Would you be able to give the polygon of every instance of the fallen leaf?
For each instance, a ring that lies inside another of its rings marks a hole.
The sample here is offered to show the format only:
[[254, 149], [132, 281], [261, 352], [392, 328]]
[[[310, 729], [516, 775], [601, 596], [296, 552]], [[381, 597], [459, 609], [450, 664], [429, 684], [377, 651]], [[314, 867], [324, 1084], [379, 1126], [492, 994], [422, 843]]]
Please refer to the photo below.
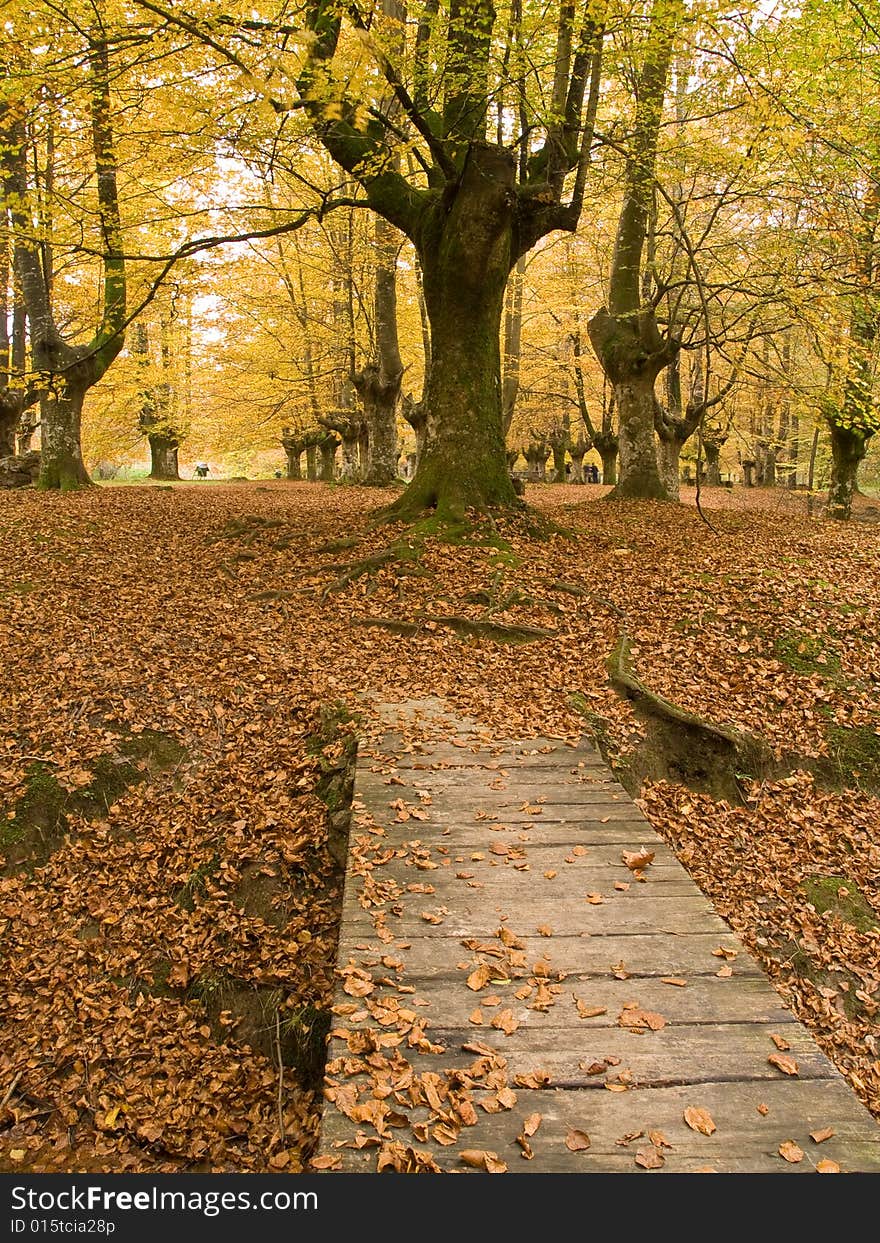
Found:
[[773, 1042], [778, 1050], [783, 1051], [788, 1051], [791, 1047], [790, 1043], [783, 1037], [775, 1033], [770, 1033], [770, 1038]]
[[779, 1052], [768, 1056], [768, 1062], [772, 1065], [776, 1067], [785, 1074], [791, 1076], [797, 1076], [799, 1073], [799, 1066], [795, 1059]]
[[565, 1145], [570, 1151], [575, 1152], [585, 1151], [590, 1148], [591, 1144], [590, 1137], [583, 1131], [574, 1129], [570, 1129], [565, 1140]]
[[666, 1026], [666, 1019], [660, 1013], [630, 1007], [623, 1010], [618, 1018], [618, 1025], [627, 1028], [637, 1031], [660, 1031]]
[[622, 860], [628, 869], [634, 872], [639, 871], [652, 864], [655, 857], [655, 852], [644, 848], [636, 852], [624, 851], [622, 855]]
[[666, 977], [661, 977], [661, 983], [677, 987], [686, 987], [687, 982], [684, 978], [668, 976]]
[[324, 1155], [313, 1157], [310, 1163], [310, 1167], [314, 1169], [325, 1170], [339, 1168], [342, 1162], [340, 1157], [333, 1155]]
[[758, 1113], [762, 1116], [767, 1116], [769, 1113], [769, 1106], [764, 1103], [759, 1103], [756, 1108]]
[[550, 1082], [550, 1076], [547, 1071], [539, 1069], [515, 1075], [514, 1082], [519, 1087], [531, 1089], [541, 1089], [547, 1087]]
[[579, 1017], [584, 1019], [601, 1016], [607, 1013], [607, 1007], [595, 1006], [591, 1006], [576, 997], [574, 997]]
[[534, 1136], [540, 1127], [542, 1120], [542, 1115], [539, 1113], [533, 1113], [524, 1118], [522, 1130], [525, 1136], [530, 1137]]
[[507, 1165], [499, 1159], [498, 1154], [492, 1151], [484, 1150], [462, 1150], [459, 1155], [459, 1160], [464, 1164], [473, 1168], [483, 1169], [491, 1173], [502, 1173], [507, 1172]]
[[635, 1164], [640, 1167], [648, 1170], [659, 1169], [665, 1164], [665, 1160], [662, 1154], [657, 1148], [653, 1146], [642, 1148], [636, 1151], [634, 1158]]
[[687, 1107], [684, 1112], [684, 1120], [691, 1129], [707, 1136], [711, 1136], [717, 1129], [712, 1117], [706, 1109], [697, 1107]]
[[826, 1141], [835, 1135], [835, 1130], [831, 1127], [826, 1127], [826, 1128], [819, 1130], [810, 1133], [810, 1138], [814, 1143], [819, 1144]]
[[779, 1154], [789, 1163], [795, 1164], [801, 1162], [804, 1157], [804, 1152], [793, 1140], [788, 1140], [781, 1143], [778, 1150]]
[[505, 1009], [494, 1015], [490, 1021], [493, 1028], [500, 1030], [506, 1035], [511, 1035], [519, 1028], [519, 1024], [510, 1009]]
[[470, 973], [466, 981], [467, 987], [473, 991], [479, 991], [488, 985], [493, 976], [488, 964], [482, 963]]
[[836, 1161], [826, 1158], [819, 1161], [815, 1168], [817, 1173], [824, 1174], [837, 1174], [841, 1173], [841, 1167]]

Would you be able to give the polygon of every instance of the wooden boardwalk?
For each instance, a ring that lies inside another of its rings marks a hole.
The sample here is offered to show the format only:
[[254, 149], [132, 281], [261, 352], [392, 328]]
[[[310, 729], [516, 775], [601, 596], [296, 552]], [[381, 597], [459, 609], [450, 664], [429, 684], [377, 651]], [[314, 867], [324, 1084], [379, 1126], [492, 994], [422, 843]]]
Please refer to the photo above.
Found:
[[[329, 1051], [319, 1165], [346, 1171], [513, 1172], [813, 1172], [820, 1163], [831, 1172], [880, 1171], [880, 1129], [804, 1027], [786, 1010], [768, 980], [585, 740], [574, 746], [556, 739], [488, 742], [471, 723], [446, 715], [434, 700], [402, 712], [402, 727], [361, 746], [338, 960], [339, 979]], [[416, 746], [403, 740], [415, 714], [432, 738]], [[834, 1134], [818, 1143], [810, 1137], [832, 1128]], [[640, 851], [654, 858], [636, 871]]]

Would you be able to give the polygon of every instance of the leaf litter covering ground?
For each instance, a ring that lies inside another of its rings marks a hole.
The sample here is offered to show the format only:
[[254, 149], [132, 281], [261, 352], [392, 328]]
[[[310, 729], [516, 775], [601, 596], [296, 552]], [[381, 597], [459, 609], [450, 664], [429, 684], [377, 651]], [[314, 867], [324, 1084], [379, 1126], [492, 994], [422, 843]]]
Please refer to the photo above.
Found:
[[[762, 735], [779, 754], [802, 756], [804, 766], [748, 788], [749, 806], [739, 809], [663, 782], [644, 790], [644, 810], [875, 1115], [880, 1115], [880, 1060], [875, 1019], [880, 981], [879, 802], [866, 790], [820, 790], [804, 767], [830, 753], [848, 728], [874, 737], [880, 672], [879, 539], [875, 528], [832, 526], [777, 505], [769, 513], [746, 509], [755, 498], [707, 493], [715, 534], [687, 507], [595, 503], [597, 490], [535, 488], [532, 500], [569, 531], [540, 540], [515, 522], [503, 532], [509, 549], [427, 541], [419, 562], [392, 562], [345, 582], [344, 565], [387, 547], [391, 533], [368, 524], [376, 493], [301, 485], [104, 489], [70, 497], [0, 496], [3, 721], [0, 736], [0, 804], [8, 817], [27, 794], [36, 757], [68, 791], [81, 790], [121, 738], [157, 730], [182, 748], [176, 765], [113, 797], [101, 816], [68, 813], [68, 836], [32, 877], [19, 871], [0, 878], [0, 922], [6, 983], [0, 1046], [0, 1169], [298, 1171], [314, 1146], [320, 1102], [275, 1056], [282, 1035], [330, 1001], [341, 878], [327, 849], [327, 811], [315, 794], [322, 768], [312, 746], [322, 705], [379, 691], [386, 703], [438, 694], [497, 737], [544, 734], [575, 738], [586, 728], [569, 695], [578, 690], [602, 725], [611, 756], [625, 756], [640, 735], [633, 713], [607, 686], [606, 661], [625, 618], [640, 676], [690, 711]], [[431, 616], [486, 619], [541, 627], [555, 635], [523, 647], [463, 636], [430, 621]], [[818, 873], [860, 896], [870, 916], [858, 920], [809, 899], [808, 881]], [[264, 1009], [250, 1025], [263, 1040], [238, 1038], [241, 985], [259, 988]], [[370, 617], [418, 622], [411, 637], [350, 623]], [[652, 1169], [660, 1151], [655, 1143], [639, 1163]]]

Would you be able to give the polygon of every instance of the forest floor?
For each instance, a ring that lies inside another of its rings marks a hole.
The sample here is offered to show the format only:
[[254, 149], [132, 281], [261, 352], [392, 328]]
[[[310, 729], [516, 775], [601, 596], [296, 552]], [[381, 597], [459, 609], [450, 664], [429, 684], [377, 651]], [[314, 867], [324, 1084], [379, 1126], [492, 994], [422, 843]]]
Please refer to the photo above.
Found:
[[[643, 725], [609, 684], [607, 661], [625, 627], [642, 682], [690, 712], [763, 738], [774, 761], [761, 775], [738, 774], [742, 805], [656, 778], [642, 784], [640, 805], [876, 1117], [880, 1117], [880, 1062], [876, 1018], [880, 1002], [880, 530], [862, 501], [863, 522], [843, 526], [807, 514], [805, 498], [780, 492], [704, 490], [705, 524], [692, 504], [601, 503], [602, 488], [533, 487], [527, 499], [559, 528], [516, 520], [457, 543], [370, 524], [381, 495], [364, 489], [270, 482], [227, 486], [98, 488], [77, 495], [0, 494], [0, 941], [6, 989], [0, 1003], [0, 1171], [297, 1171], [307, 1162], [318, 1124], [321, 1050], [332, 986], [341, 874], [327, 841], [344, 803], [344, 763], [365, 692], [396, 700], [438, 694], [503, 737], [595, 733], [611, 763], [638, 779]], [[515, 626], [541, 628], [547, 635], [507, 634]]]

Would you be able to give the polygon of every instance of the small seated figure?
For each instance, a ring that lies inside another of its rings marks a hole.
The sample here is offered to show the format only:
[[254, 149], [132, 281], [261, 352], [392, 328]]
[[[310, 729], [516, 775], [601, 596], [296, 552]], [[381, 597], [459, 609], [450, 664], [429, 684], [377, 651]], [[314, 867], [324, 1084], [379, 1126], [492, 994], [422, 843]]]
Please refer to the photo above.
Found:
[[208, 464], [203, 462], [196, 463], [194, 474], [198, 479], [205, 479], [208, 475], [210, 469]]

